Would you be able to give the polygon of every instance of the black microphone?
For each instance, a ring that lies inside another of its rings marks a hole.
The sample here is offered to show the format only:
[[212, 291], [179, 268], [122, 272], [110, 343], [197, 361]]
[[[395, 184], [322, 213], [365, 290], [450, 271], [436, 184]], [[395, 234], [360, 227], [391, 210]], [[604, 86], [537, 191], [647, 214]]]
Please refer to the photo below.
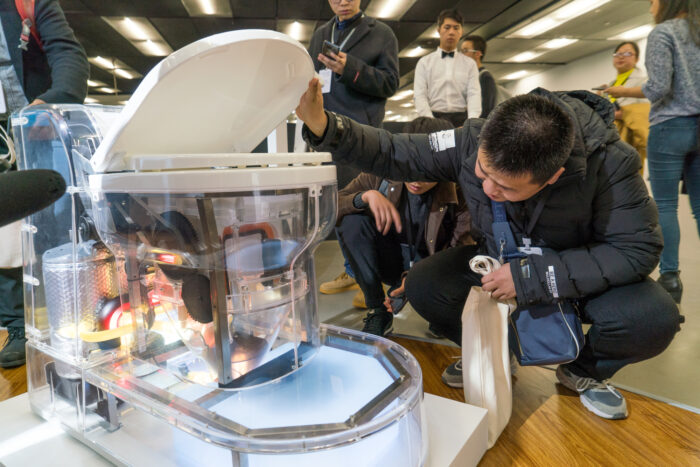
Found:
[[33, 170], [16, 171], [0, 174], [0, 227], [4, 226], [44, 209], [60, 198], [66, 192], [66, 183], [60, 174], [56, 171], [44, 169], [31, 169]]

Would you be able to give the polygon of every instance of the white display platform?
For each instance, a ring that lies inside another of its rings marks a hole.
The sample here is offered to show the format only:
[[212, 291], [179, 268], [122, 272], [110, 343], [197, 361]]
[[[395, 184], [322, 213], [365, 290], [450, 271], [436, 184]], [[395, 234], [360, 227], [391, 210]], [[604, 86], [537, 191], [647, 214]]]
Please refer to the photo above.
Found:
[[[33, 465], [45, 465], [75, 467], [88, 466], [107, 466], [112, 465], [96, 453], [64, 432], [58, 423], [46, 422], [31, 411], [26, 393], [0, 403], [0, 464], [9, 467]], [[427, 419], [429, 442], [429, 452], [426, 467], [441, 467], [454, 466], [465, 467], [477, 465], [487, 448], [487, 410], [425, 393], [424, 408]]]

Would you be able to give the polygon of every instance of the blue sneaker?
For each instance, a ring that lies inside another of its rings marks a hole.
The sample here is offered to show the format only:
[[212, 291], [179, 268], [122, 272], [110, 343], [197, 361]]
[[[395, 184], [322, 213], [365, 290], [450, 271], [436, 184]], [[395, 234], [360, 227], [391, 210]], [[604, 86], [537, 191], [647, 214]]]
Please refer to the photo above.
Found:
[[582, 377], [575, 374], [568, 370], [565, 365], [560, 365], [556, 371], [556, 375], [560, 383], [572, 391], [579, 393], [581, 402], [588, 410], [601, 417], [607, 419], [624, 419], [628, 417], [628, 412], [624, 396], [616, 389], [607, 383], [607, 381], [598, 381], [589, 377]]

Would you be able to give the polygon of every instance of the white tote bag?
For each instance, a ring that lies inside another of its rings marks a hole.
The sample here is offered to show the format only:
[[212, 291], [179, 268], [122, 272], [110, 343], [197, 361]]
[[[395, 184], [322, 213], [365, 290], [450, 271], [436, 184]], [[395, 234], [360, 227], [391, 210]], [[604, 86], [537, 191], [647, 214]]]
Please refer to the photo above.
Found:
[[[511, 372], [508, 339], [508, 314], [516, 308], [516, 300], [498, 301], [492, 298], [490, 293], [477, 286], [472, 286], [462, 313], [462, 360], [465, 400], [469, 404], [488, 409], [488, 448], [492, 447], [507, 424], [511, 415], [512, 399]], [[470, 264], [472, 271], [484, 275], [496, 270], [502, 265], [492, 257], [478, 255], [471, 259]]]

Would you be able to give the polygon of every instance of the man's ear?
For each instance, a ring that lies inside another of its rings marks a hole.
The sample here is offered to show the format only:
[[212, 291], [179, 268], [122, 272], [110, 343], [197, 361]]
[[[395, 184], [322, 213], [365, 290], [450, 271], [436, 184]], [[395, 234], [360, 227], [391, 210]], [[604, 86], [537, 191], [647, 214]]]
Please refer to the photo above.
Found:
[[554, 184], [560, 177], [564, 172], [566, 168], [562, 167], [554, 174], [554, 175], [547, 180], [546, 184], [549, 185]]

